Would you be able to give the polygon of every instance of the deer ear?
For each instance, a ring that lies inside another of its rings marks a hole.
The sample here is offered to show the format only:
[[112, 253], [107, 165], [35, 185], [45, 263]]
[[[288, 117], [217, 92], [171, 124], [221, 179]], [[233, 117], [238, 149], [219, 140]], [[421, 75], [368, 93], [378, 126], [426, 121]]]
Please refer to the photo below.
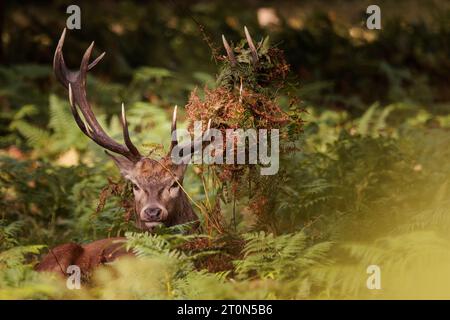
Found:
[[180, 181], [182, 181], [186, 170], [187, 168], [187, 164], [182, 164], [178, 165], [175, 165], [173, 171], [173, 172], [177, 177]]
[[115, 156], [105, 150], [105, 153], [110, 157], [111, 157], [119, 169], [123, 177], [128, 178], [130, 177], [131, 173], [134, 168], [134, 163], [128, 159], [124, 157], [120, 156]]

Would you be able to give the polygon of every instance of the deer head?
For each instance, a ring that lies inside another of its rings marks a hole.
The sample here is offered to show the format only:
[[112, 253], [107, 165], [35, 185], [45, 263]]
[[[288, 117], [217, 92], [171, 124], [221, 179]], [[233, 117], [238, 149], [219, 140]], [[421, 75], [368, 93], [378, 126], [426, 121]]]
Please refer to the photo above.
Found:
[[[65, 28], [55, 51], [53, 66], [56, 77], [68, 91], [70, 106], [75, 121], [82, 132], [97, 144], [105, 149], [106, 153], [112, 158], [119, 169], [123, 177], [132, 182], [135, 202], [137, 226], [144, 230], [152, 231], [155, 226], [162, 224], [169, 226], [195, 221], [197, 218], [182, 187], [186, 164], [174, 164], [171, 157], [172, 150], [178, 143], [176, 135], [177, 107], [174, 108], [171, 131], [172, 137], [171, 145], [168, 155], [158, 160], [143, 156], [132, 142], [129, 135], [124, 105], [122, 104], [121, 122], [123, 130], [124, 145], [114, 140], [106, 133], [97, 120], [88, 101], [86, 91], [86, 82], [87, 74], [104, 56], [104, 52], [90, 64], [89, 62], [94, 45], [94, 41], [84, 53], [79, 70], [75, 71], [69, 70], [65, 64], [62, 52], [66, 32]], [[197, 142], [189, 142], [193, 151]], [[79, 110], [84, 119], [80, 116]]]

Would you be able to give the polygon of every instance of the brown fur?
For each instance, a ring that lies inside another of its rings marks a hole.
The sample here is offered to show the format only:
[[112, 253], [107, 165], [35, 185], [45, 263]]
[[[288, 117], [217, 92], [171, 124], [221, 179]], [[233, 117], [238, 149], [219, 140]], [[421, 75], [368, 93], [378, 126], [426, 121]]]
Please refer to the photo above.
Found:
[[83, 276], [87, 276], [96, 267], [112, 261], [124, 255], [133, 255], [132, 253], [125, 250], [124, 243], [125, 238], [119, 237], [115, 238], [109, 238], [95, 241], [91, 243], [83, 245], [72, 243], [63, 244], [52, 249], [50, 251], [35, 268], [36, 271], [43, 272], [53, 272], [65, 276], [68, 266], [73, 265], [77, 265], [81, 270]]

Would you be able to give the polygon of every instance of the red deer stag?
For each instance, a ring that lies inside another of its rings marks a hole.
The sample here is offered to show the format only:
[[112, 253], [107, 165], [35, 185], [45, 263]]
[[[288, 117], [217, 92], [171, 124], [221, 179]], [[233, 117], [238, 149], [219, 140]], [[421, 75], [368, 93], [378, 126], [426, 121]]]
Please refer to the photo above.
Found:
[[[174, 109], [171, 128], [172, 138], [170, 150], [167, 156], [159, 160], [152, 159], [142, 156], [131, 140], [129, 135], [124, 107], [122, 103], [121, 123], [123, 128], [124, 145], [117, 142], [108, 136], [97, 120], [87, 99], [86, 88], [87, 73], [103, 58], [104, 53], [93, 61], [89, 63], [94, 44], [93, 42], [85, 52], [78, 71], [69, 70], [65, 64], [62, 52], [66, 32], [65, 28], [55, 51], [53, 66], [56, 77], [68, 91], [70, 105], [73, 116], [77, 124], [83, 133], [97, 144], [106, 149], [105, 151], [115, 162], [124, 178], [132, 182], [135, 201], [138, 228], [151, 232], [158, 225], [162, 224], [169, 226], [197, 221], [197, 217], [182, 188], [183, 178], [187, 164], [175, 164], [172, 160], [171, 154], [176, 145], [180, 151], [190, 150], [191, 154], [203, 143], [195, 140], [186, 145], [178, 146], [176, 131], [177, 109]], [[95, 267], [106, 262], [110, 262], [121, 256], [128, 254], [123, 246], [124, 238], [109, 238], [100, 240], [84, 245], [72, 243], [61, 245], [51, 250], [35, 268], [39, 271], [51, 271], [65, 275], [68, 265], [75, 265], [79, 266], [83, 274], [87, 274]], [[256, 48], [246, 27], [245, 34], [251, 51], [253, 64], [257, 64], [258, 56]], [[234, 66], [238, 63], [231, 48], [222, 35], [223, 43], [230, 63]], [[84, 122], [80, 116], [79, 111], [83, 114]], [[208, 132], [211, 120], [206, 128]], [[182, 154], [183, 158], [190, 155]], [[114, 152], [116, 156], [106, 151]]]
[[[82, 132], [97, 144], [106, 149], [105, 151], [114, 161], [124, 178], [130, 181], [133, 185], [137, 225], [140, 229], [152, 232], [155, 227], [159, 225], [172, 226], [191, 222], [195, 223], [198, 219], [182, 187], [186, 164], [175, 164], [172, 160], [171, 154], [173, 149], [178, 143], [176, 135], [177, 108], [174, 109], [171, 128], [172, 140], [168, 155], [158, 160], [142, 156], [130, 139], [124, 106], [122, 103], [121, 125], [122, 123], [124, 144], [120, 144], [108, 136], [97, 120], [88, 101], [86, 91], [86, 83], [87, 73], [103, 58], [104, 53], [92, 62], [89, 63], [94, 44], [93, 42], [85, 52], [81, 62], [80, 69], [76, 71], [69, 70], [64, 61], [62, 50], [66, 32], [65, 28], [55, 51], [53, 66], [56, 77], [68, 91], [70, 106], [75, 121]], [[99, 240], [83, 246], [73, 243], [61, 245], [51, 250], [35, 268], [39, 271], [52, 271], [64, 274], [66, 269], [69, 265], [78, 265], [83, 272], [87, 272], [97, 265], [111, 261], [121, 255], [126, 254], [121, 243], [124, 238], [111, 238]], [[194, 150], [196, 144], [202, 141], [193, 141], [191, 145], [177, 146], [181, 149]], [[85, 117], [83, 121], [78, 111]], [[107, 149], [117, 155], [110, 154]]]

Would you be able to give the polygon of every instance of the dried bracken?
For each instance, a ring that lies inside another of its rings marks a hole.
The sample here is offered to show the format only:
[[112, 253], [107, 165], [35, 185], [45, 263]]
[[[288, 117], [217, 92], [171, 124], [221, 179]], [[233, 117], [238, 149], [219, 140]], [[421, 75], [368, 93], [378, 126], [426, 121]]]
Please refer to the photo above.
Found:
[[135, 213], [133, 200], [132, 199], [132, 195], [131, 188], [128, 183], [122, 181], [118, 182], [115, 182], [108, 178], [108, 184], [102, 190], [99, 197], [99, 200], [95, 214], [99, 214], [103, 210], [108, 199], [112, 196], [116, 196], [121, 199], [120, 206], [125, 210], [124, 219], [127, 223], [133, 218]]
[[[224, 63], [217, 79], [217, 85], [215, 89], [204, 88], [202, 92], [196, 89], [192, 92], [186, 108], [188, 118], [190, 122], [189, 130], [193, 131], [194, 121], [202, 120], [203, 126], [211, 119], [211, 127], [221, 131], [224, 138], [226, 129], [278, 129], [280, 137], [280, 155], [296, 150], [294, 142], [302, 131], [303, 122], [301, 118], [303, 111], [299, 106], [299, 99], [291, 97], [291, 93], [286, 90], [289, 67], [286, 61], [282, 50], [270, 46], [267, 38], [259, 42], [253, 40], [247, 28], [245, 28], [245, 39], [237, 46], [232, 46], [223, 35], [222, 40], [226, 54], [219, 59]], [[258, 182], [255, 175], [250, 173], [257, 164], [247, 164], [243, 165], [229, 164], [211, 167], [215, 174], [221, 181], [221, 198], [228, 202], [245, 195], [251, 198], [251, 195], [262, 194], [263, 183]], [[259, 203], [252, 198], [250, 210], [262, 219], [262, 211], [267, 210], [270, 206]], [[287, 101], [287, 105], [281, 105], [280, 100]], [[254, 185], [250, 195], [249, 185]], [[225, 156], [226, 142], [223, 146]], [[249, 148], [247, 144], [246, 153]]]
[[245, 241], [241, 239], [216, 239], [212, 242], [210, 238], [196, 238], [192, 240], [184, 243], [178, 248], [190, 256], [204, 252], [210, 252], [210, 254], [202, 255], [195, 259], [194, 263], [197, 270], [208, 270], [208, 272], [217, 272], [234, 271], [233, 260], [242, 259], [242, 250], [245, 244]]

